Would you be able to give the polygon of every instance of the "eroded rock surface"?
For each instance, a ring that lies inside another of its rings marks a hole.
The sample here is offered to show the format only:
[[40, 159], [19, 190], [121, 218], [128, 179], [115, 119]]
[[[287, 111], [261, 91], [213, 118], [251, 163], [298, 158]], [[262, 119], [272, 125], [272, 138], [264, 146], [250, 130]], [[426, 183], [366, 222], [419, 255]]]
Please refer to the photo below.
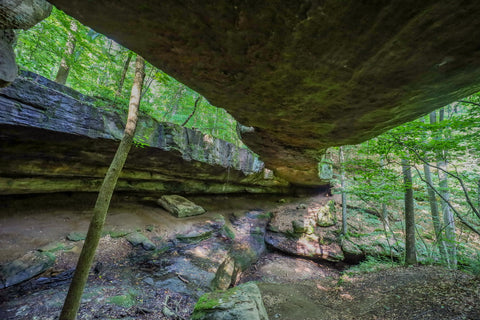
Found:
[[13, 49], [13, 45], [15, 41], [15, 31], [12, 29], [28, 29], [36, 24], [50, 15], [52, 7], [49, 3], [43, 0], [4, 0], [0, 2], [0, 87], [4, 87], [15, 80], [18, 70], [15, 60], [15, 55]]
[[36, 251], [34, 252], [30, 252], [18, 259], [6, 264], [0, 266], [0, 289], [15, 285], [31, 278], [43, 272], [54, 265], [55, 257], [53, 254], [46, 252], [40, 252]]
[[[98, 190], [123, 133], [126, 115], [95, 107], [94, 99], [32, 73], [26, 72], [11, 85], [0, 90], [0, 194], [18, 194], [74, 191], [94, 192]], [[290, 185], [284, 180], [277, 178], [264, 169], [264, 164], [251, 152], [219, 139], [215, 139], [198, 131], [167, 123], [160, 123], [145, 115], [140, 115], [135, 141], [143, 141], [131, 150], [117, 185], [117, 190], [134, 192], [174, 193], [287, 192]]]
[[260, 156], [267, 166], [292, 182], [305, 185], [320, 185], [317, 164], [324, 149], [330, 146], [359, 143], [399, 124], [413, 119], [480, 90], [480, 57], [477, 40], [480, 36], [480, 2], [440, 1], [310, 1], [233, 1], [188, 2], [172, 0], [156, 1], [141, 0], [133, 2], [125, 0], [108, 1], [52, 0], [55, 5], [94, 29], [109, 36], [142, 55], [150, 62], [202, 94], [214, 105], [225, 108], [244, 125], [253, 127], [255, 131], [242, 133], [247, 145]]
[[224, 292], [218, 291], [206, 294], [200, 298], [196, 305], [191, 320], [268, 320], [269, 319], [265, 309], [260, 291], [255, 283], [249, 282], [236, 287]]
[[[357, 263], [369, 256], [383, 258], [400, 259], [404, 245], [387, 232], [388, 237], [380, 223], [373, 233], [365, 222], [364, 218], [352, 217], [347, 221], [350, 234], [346, 237], [341, 236], [341, 212], [338, 196], [333, 197], [319, 197], [306, 203], [294, 206], [285, 204], [281, 210], [276, 211], [268, 225], [265, 237], [265, 242], [271, 248], [290, 255], [312, 260], [319, 261]], [[375, 217], [375, 224], [381, 221]]]

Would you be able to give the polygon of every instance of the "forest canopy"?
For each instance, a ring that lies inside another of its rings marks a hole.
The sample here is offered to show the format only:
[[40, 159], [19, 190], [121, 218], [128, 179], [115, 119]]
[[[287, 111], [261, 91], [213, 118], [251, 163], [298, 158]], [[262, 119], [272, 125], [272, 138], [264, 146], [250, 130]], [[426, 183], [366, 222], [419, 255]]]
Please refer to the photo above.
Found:
[[[101, 107], [111, 108], [115, 111], [125, 111], [128, 106], [128, 98], [134, 75], [133, 65], [134, 53], [105, 36], [85, 26], [56, 8], [53, 8], [52, 15], [27, 31], [19, 30], [15, 50], [20, 68], [35, 72], [49, 79], [58, 80], [59, 67], [65, 63], [69, 68], [66, 85], [84, 94], [96, 97]], [[145, 83], [142, 98], [141, 111], [160, 121], [170, 122], [197, 129], [205, 133], [246, 148], [237, 135], [235, 119], [223, 109], [212, 105], [201, 95], [147, 62]], [[69, 53], [69, 47], [74, 47]]]

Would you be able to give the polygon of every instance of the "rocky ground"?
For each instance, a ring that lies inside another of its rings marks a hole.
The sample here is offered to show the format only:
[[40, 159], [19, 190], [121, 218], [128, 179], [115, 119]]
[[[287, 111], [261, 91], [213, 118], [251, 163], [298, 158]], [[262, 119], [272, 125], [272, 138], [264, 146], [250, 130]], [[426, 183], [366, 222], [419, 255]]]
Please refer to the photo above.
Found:
[[[243, 197], [191, 198], [206, 209], [207, 213], [198, 217], [175, 218], [148, 199], [117, 199], [112, 208], [84, 296], [78, 319], [188, 319], [198, 298], [215, 287], [229, 286], [251, 281], [258, 283], [269, 319], [480, 319], [480, 307], [475, 303], [480, 297], [478, 279], [464, 273], [433, 267], [395, 268], [368, 274], [350, 272], [349, 265], [345, 260], [345, 253], [353, 251], [352, 247], [335, 241], [335, 231], [339, 225], [338, 216], [333, 209], [330, 223], [318, 222], [318, 214], [312, 216], [312, 208], [324, 207], [331, 199], [320, 195], [313, 197]], [[82, 236], [88, 224], [88, 201], [65, 210], [65, 203], [70, 200], [63, 199], [54, 206], [51, 202], [44, 206], [39, 202], [35, 210], [26, 210], [13, 200], [1, 216], [0, 241], [2, 252], [0, 256], [3, 269], [11, 261], [40, 248], [56, 258], [53, 266], [32, 279], [0, 290], [0, 319], [56, 319], [62, 306], [82, 243]], [[355, 225], [352, 218], [352, 227], [369, 236], [376, 249], [368, 253], [390, 255], [392, 250], [379, 250], [389, 246], [378, 245], [386, 241], [373, 230], [368, 230], [360, 223]], [[319, 255], [317, 251], [328, 244], [334, 254]], [[359, 245], [354, 248], [358, 256], [366, 254], [367, 246]], [[269, 237], [280, 239], [279, 244], [271, 243], [266, 247], [264, 240]], [[299, 243], [298, 250], [291, 249], [294, 242]]]

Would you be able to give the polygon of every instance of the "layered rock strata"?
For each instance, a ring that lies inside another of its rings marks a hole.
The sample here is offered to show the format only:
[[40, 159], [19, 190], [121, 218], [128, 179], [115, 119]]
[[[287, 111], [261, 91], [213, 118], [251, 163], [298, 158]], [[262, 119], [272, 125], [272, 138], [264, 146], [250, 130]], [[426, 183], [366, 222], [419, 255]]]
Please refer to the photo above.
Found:
[[4, 0], [0, 2], [0, 87], [4, 87], [15, 80], [18, 70], [15, 60], [15, 55], [13, 49], [13, 45], [15, 41], [15, 33], [14, 29], [28, 29], [36, 24], [50, 15], [52, 7], [49, 3], [43, 0]]
[[[97, 191], [122, 136], [126, 115], [95, 107], [94, 99], [32, 73], [24, 72], [12, 85], [0, 90], [0, 176], [0, 194], [48, 193], [53, 192], [92, 192]], [[135, 139], [137, 145], [131, 151], [117, 186], [118, 191], [166, 193], [178, 193], [289, 192], [289, 183], [276, 177], [264, 168], [264, 164], [251, 152], [219, 139], [207, 136], [198, 131], [167, 123], [160, 123], [148, 116], [141, 114]]]

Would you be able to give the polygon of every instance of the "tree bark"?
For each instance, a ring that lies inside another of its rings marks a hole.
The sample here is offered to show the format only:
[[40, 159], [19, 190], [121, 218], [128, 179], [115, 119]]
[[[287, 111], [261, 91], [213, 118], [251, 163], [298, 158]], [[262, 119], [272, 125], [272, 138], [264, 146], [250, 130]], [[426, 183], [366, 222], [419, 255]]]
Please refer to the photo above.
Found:
[[76, 35], [78, 28], [78, 26], [75, 21], [72, 20], [70, 24], [70, 30], [68, 34], [68, 37], [64, 54], [61, 60], [59, 68], [56, 75], [55, 82], [60, 84], [65, 85], [69, 74], [73, 56], [75, 50], [76, 40], [75, 34]]
[[[444, 238], [443, 225], [441, 221], [435, 192], [432, 187], [433, 183], [430, 167], [427, 163], [423, 163], [425, 178], [427, 186], [427, 193], [429, 201], [431, 212], [433, 227], [434, 227], [435, 237], [439, 251], [442, 261], [448, 265], [448, 260], [447, 249], [446, 244]], [[429, 116], [430, 120], [430, 124], [436, 124], [436, 111], [432, 111]]]
[[194, 104], [194, 108], [192, 112], [188, 117], [182, 124], [181, 127], [182, 125], [182, 127], [186, 125], [193, 116], [195, 113], [197, 109], [197, 107], [202, 98], [202, 96], [198, 96]]
[[105, 177], [99, 192], [85, 242], [77, 264], [76, 270], [59, 319], [62, 320], [75, 320], [79, 308], [82, 295], [99, 241], [109, 206], [112, 195], [132, 144], [133, 139], [135, 132], [141, 93], [144, 76], [144, 59], [137, 55], [135, 71], [135, 78], [131, 93], [127, 123], [124, 131], [124, 135]]
[[347, 222], [347, 196], [345, 190], [346, 185], [345, 184], [345, 180], [344, 159], [344, 155], [343, 148], [342, 145], [339, 149], [340, 172], [341, 189], [342, 209], [342, 235], [346, 235], [348, 231]]
[[433, 186], [433, 183], [431, 173], [430, 166], [426, 164], [423, 165], [424, 169], [425, 179], [427, 183], [427, 191], [431, 212], [432, 219], [435, 235], [436, 242], [437, 244], [442, 261], [448, 264], [446, 246], [443, 235], [443, 225], [440, 218], [435, 192], [431, 186]]
[[[437, 154], [437, 166], [441, 169], [438, 171], [440, 192], [442, 193], [442, 197], [446, 200], [441, 202], [446, 237], [445, 237], [448, 256], [448, 266], [451, 268], [456, 268], [457, 264], [456, 241], [456, 230], [454, 217], [449, 205], [448, 206], [448, 202], [450, 198], [450, 194], [448, 188], [448, 176], [446, 172], [448, 169], [448, 162], [447, 157], [446, 150], [443, 150]], [[440, 122], [444, 120], [444, 110], [440, 108], [439, 117]]]
[[407, 159], [402, 159], [402, 170], [404, 179], [405, 201], [405, 247], [406, 251], [405, 262], [406, 265], [413, 265], [417, 263], [415, 241], [415, 228], [414, 205], [411, 168], [409, 163]]

